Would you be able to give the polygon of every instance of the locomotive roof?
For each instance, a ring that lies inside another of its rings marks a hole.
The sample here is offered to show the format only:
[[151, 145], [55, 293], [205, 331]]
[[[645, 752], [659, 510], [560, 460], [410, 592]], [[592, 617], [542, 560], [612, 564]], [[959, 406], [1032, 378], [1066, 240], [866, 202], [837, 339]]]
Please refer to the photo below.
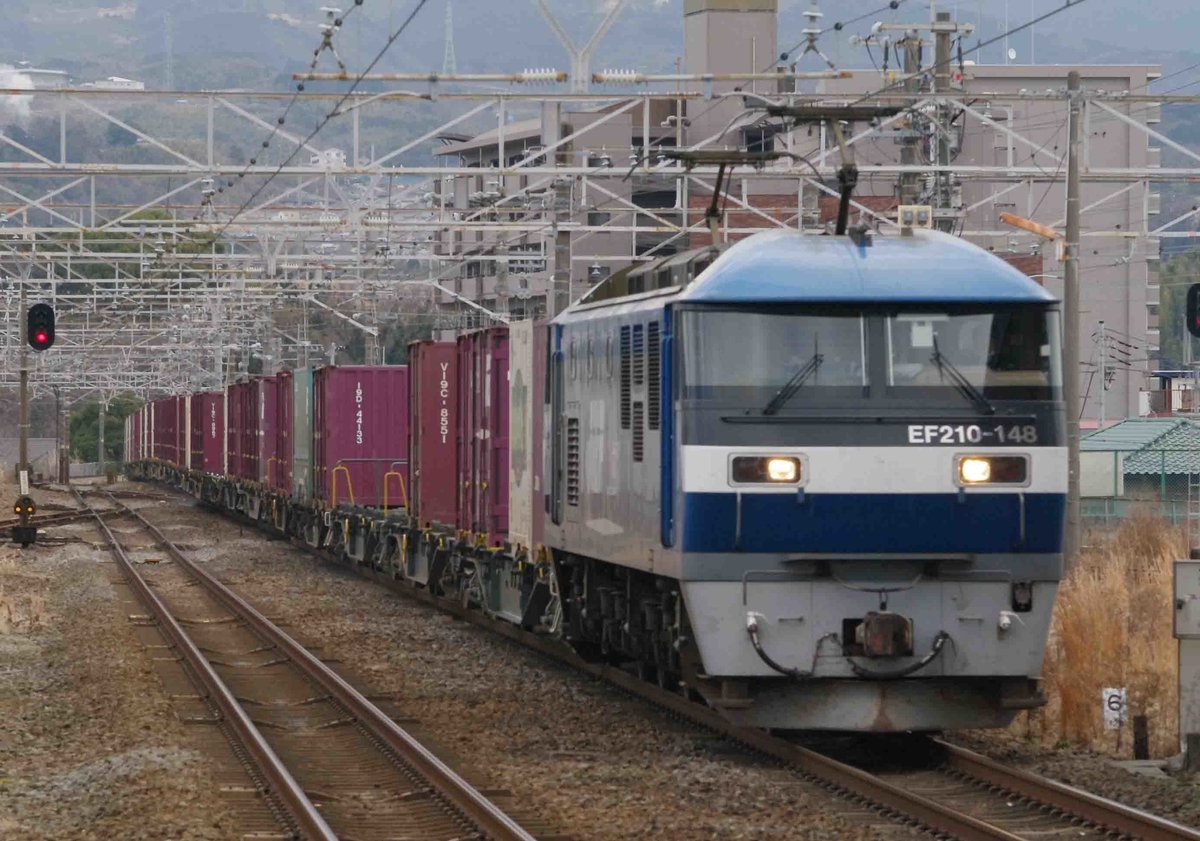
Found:
[[859, 247], [849, 237], [815, 236], [788, 231], [776, 231], [756, 235], [733, 246], [680, 294], [677, 300], [706, 303], [775, 303], [799, 301], [856, 302], [970, 303], [974, 302], [1021, 303], [1051, 302], [1056, 299], [1039, 284], [995, 256], [959, 238], [936, 231], [918, 230], [910, 237], [876, 235], [871, 246]]

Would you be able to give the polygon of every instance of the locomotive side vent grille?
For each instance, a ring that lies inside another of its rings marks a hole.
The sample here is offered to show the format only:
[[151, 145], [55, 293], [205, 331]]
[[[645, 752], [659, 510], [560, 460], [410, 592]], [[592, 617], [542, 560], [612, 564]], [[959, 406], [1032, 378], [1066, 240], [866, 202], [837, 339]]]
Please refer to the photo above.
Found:
[[661, 401], [660, 388], [660, 350], [660, 326], [658, 322], [651, 322], [647, 328], [648, 360], [647, 366], [648, 394], [648, 422], [650, 430], [659, 430]]
[[633, 425], [633, 458], [635, 462], [642, 462], [644, 459], [644, 403], [640, 401], [632, 403]]
[[567, 503], [573, 507], [578, 507], [580, 503], [580, 492], [581, 482], [580, 465], [581, 457], [580, 424], [578, 418], [567, 418]]
[[643, 325], [634, 325], [633, 330], [632, 342], [633, 368], [633, 383], [635, 387], [642, 387], [645, 383], [645, 333]]
[[631, 428], [631, 336], [631, 328], [626, 326], [621, 328], [620, 337], [620, 378], [621, 424], [622, 428], [627, 430]]

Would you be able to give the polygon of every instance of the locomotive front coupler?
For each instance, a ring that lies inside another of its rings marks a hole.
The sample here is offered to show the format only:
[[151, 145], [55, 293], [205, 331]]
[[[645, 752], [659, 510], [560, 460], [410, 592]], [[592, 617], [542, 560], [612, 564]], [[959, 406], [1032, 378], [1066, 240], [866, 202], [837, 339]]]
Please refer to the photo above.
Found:
[[865, 656], [869, 658], [880, 658], [906, 656], [912, 656], [914, 652], [913, 631], [913, 624], [910, 618], [888, 611], [868, 612], [855, 631], [856, 643], [861, 647]]

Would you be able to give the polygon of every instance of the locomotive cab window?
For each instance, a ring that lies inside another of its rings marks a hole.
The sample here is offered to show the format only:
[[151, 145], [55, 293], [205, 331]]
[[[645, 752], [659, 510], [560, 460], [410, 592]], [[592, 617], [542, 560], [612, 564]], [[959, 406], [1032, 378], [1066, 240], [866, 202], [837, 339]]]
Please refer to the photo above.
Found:
[[966, 385], [988, 399], [1049, 400], [1061, 388], [1059, 314], [1043, 307], [990, 308], [894, 313], [887, 319], [888, 359], [888, 387], [896, 394], [937, 396]]
[[782, 312], [777, 309], [705, 309], [680, 312], [680, 323], [683, 364], [683, 398], [741, 405], [768, 415], [787, 411], [807, 402], [835, 399], [863, 400], [869, 385], [866, 324], [862, 310], [837, 309]]

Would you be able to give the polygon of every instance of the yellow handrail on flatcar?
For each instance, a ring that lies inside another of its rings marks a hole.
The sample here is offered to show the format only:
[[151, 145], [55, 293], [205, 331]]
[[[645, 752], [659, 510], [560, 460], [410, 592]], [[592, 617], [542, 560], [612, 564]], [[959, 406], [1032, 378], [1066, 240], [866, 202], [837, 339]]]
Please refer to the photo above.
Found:
[[334, 469], [331, 475], [331, 505], [336, 508], [337, 504], [337, 477], [340, 471], [345, 473], [350, 504], [354, 505], [355, 503], [350, 472], [347, 466], [343, 465], [338, 465]]
[[398, 480], [400, 485], [401, 495], [405, 510], [409, 510], [409, 500], [403, 475], [395, 471], [389, 471], [383, 475], [383, 506], [385, 511], [389, 510], [389, 485], [388, 481], [389, 477], [395, 476]]

